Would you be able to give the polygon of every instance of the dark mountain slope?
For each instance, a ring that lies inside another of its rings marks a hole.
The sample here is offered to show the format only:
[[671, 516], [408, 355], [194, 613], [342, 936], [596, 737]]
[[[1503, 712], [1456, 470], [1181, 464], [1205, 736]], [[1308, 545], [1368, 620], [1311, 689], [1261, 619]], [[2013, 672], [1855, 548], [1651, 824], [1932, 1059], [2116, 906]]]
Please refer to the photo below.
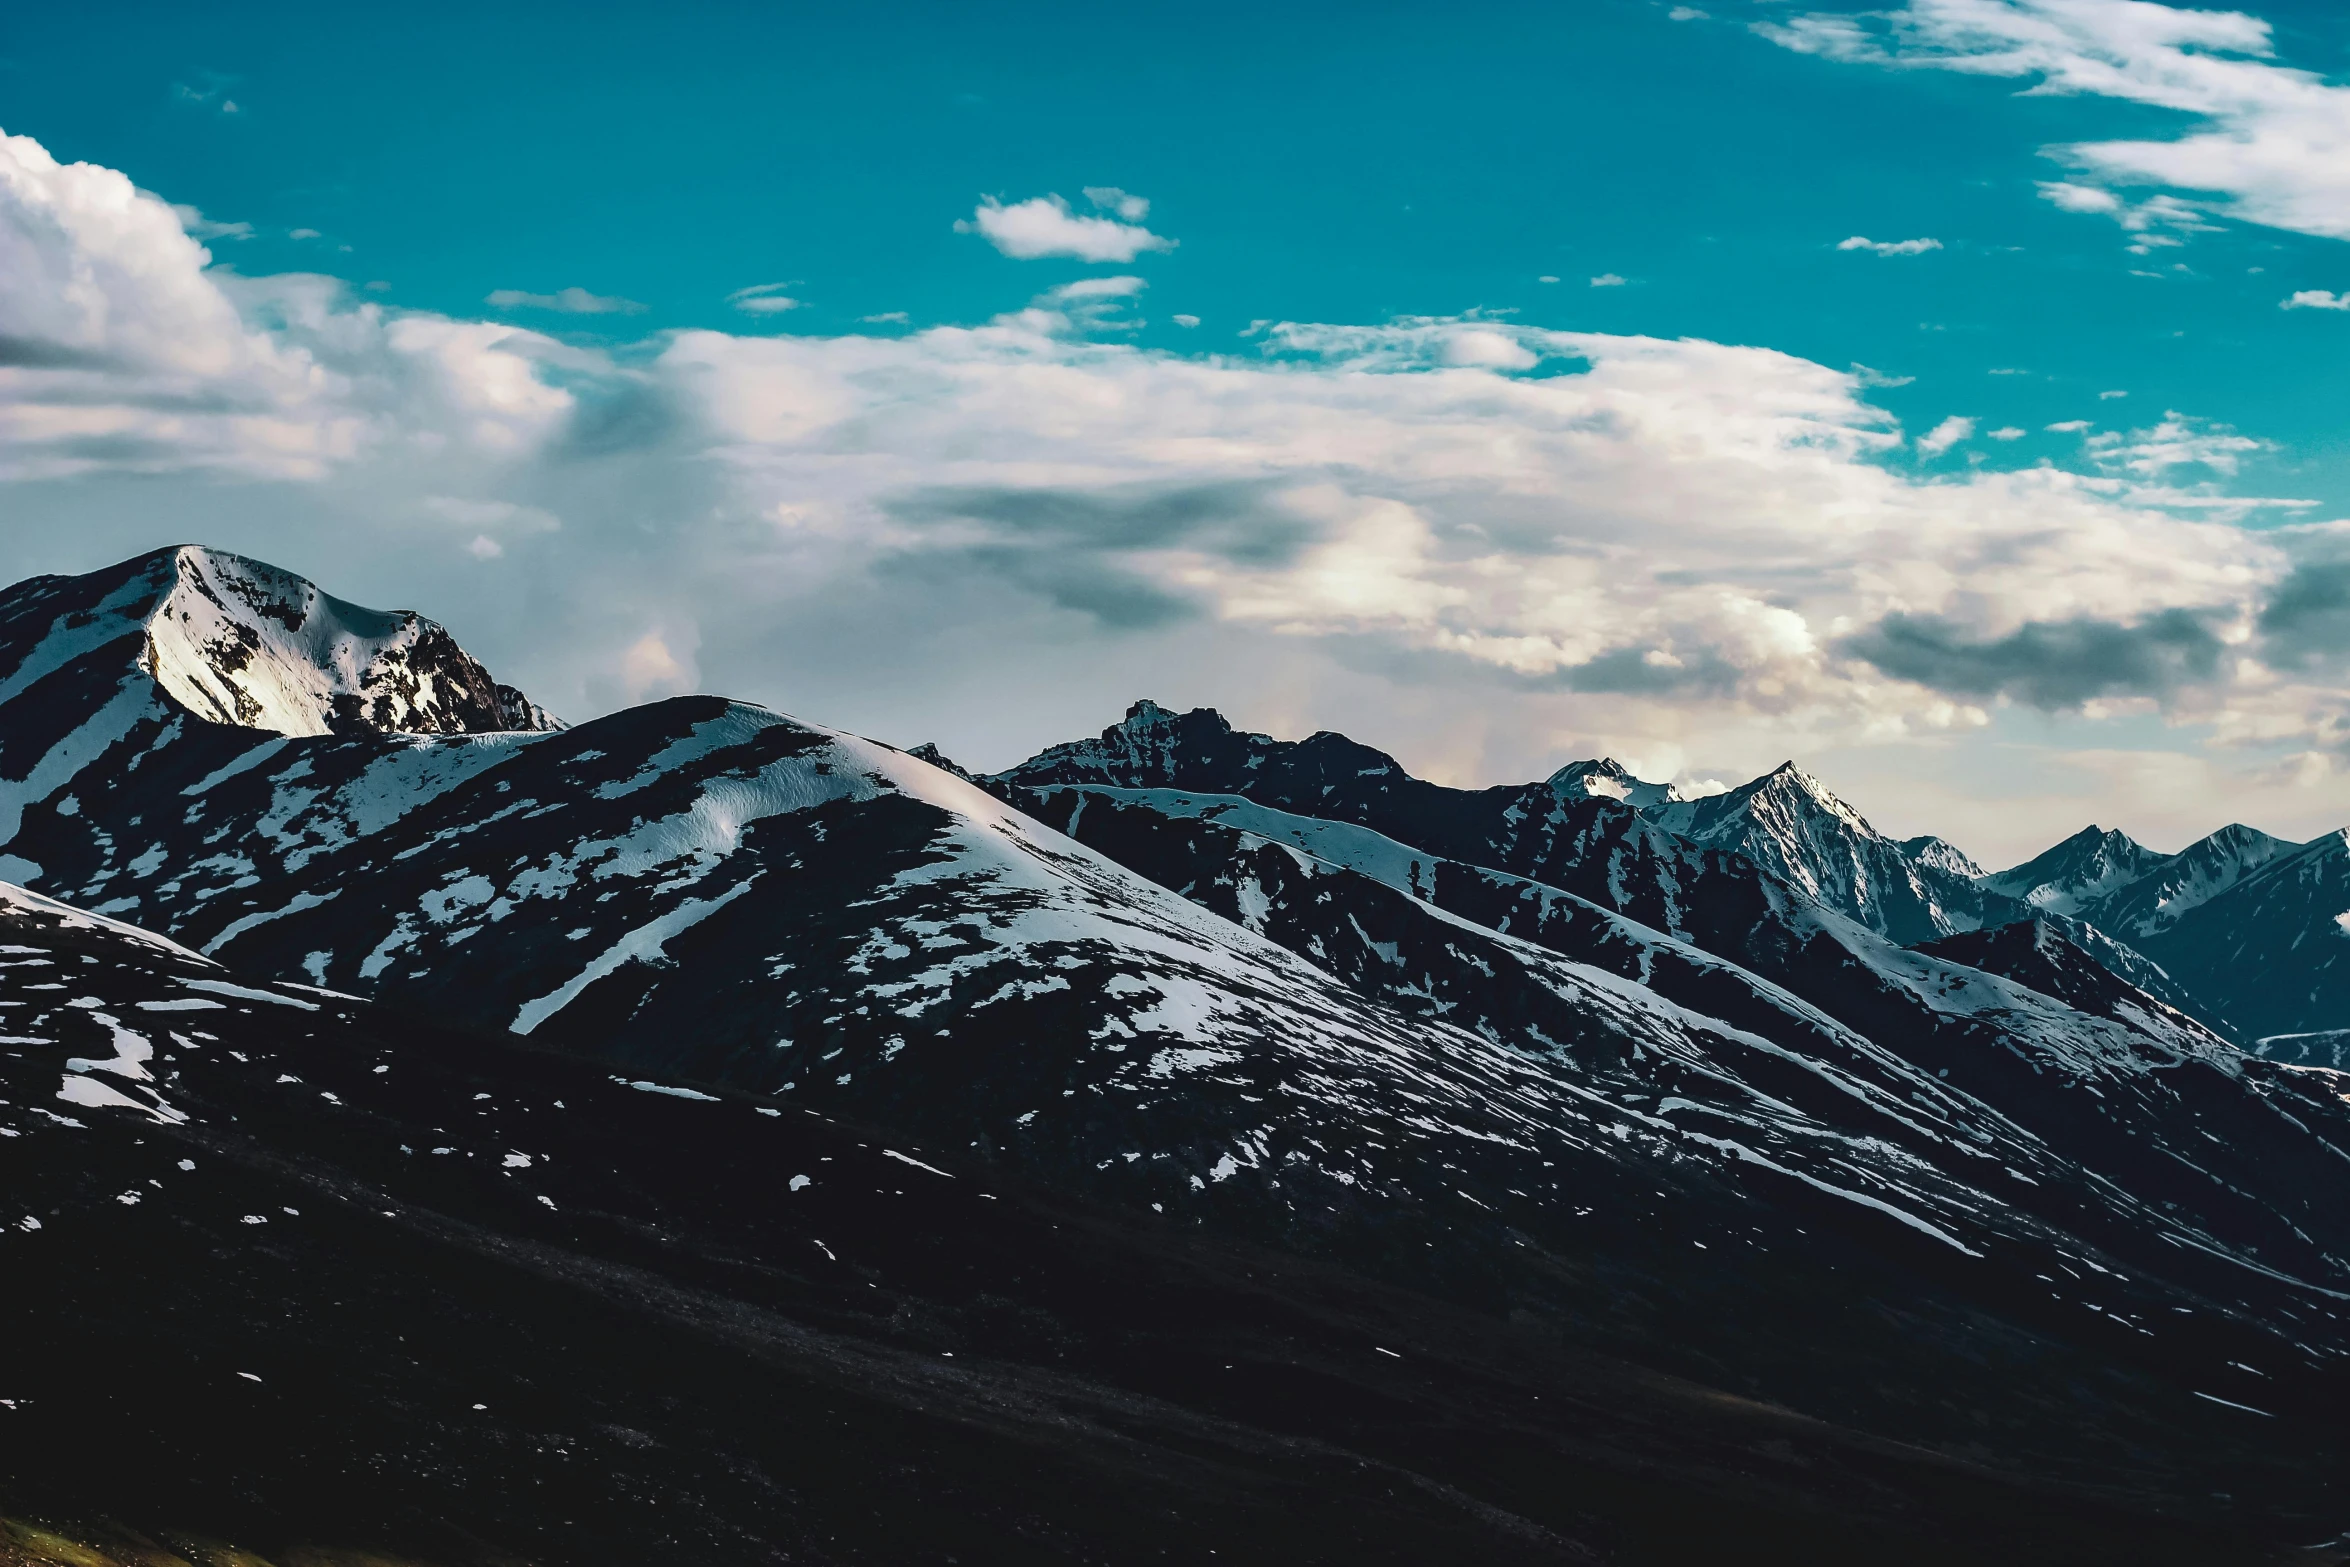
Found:
[[[886, 1127], [900, 1150], [965, 1179], [1033, 1180], [1118, 1233], [1239, 1258], [1272, 1244], [1332, 1290], [1398, 1291], [1461, 1324], [1527, 1317], [1587, 1351], [2063, 1485], [2202, 1494], [2209, 1420], [2279, 1423], [2217, 1441], [2247, 1515], [2315, 1528], [2333, 1502], [2294, 1499], [2330, 1438], [2302, 1418], [2339, 1392], [2350, 1211], [2339, 1199], [2350, 1117], [2327, 1075], [2250, 1062], [2193, 1024], [2152, 1011], [2095, 1016], [2017, 982], [1891, 944], [1732, 853], [1684, 843], [1611, 800], [1434, 790], [1336, 736], [1294, 747], [1201, 726], [1258, 799], [1098, 782], [992, 785], [1068, 828], [1070, 837], [942, 767], [860, 738], [711, 697], [662, 702], [569, 730], [415, 735], [317, 727], [268, 733], [204, 719], [142, 663], [144, 643], [53, 613], [0, 651], [5, 846], [45, 886], [159, 926], [252, 972], [371, 993], [409, 1014], [590, 1056], [630, 1077], [774, 1094], [737, 1118], [755, 1139], [785, 1104]], [[709, 1201], [708, 1219], [634, 1209], [649, 1233], [706, 1235], [752, 1279], [773, 1280], [800, 1242], [846, 1257], [836, 1236], [758, 1229], [812, 1193], [765, 1164], [723, 1168], [676, 1154], [713, 1105], [656, 1096], [673, 1202]], [[53, 1046], [39, 1094], [157, 1094], [205, 1127], [186, 1082], [112, 1069], [92, 1050], [142, 1031], [102, 995], [76, 1010], [27, 983], [20, 1044]], [[336, 1095], [266, 1138], [284, 1159], [394, 1157], [339, 1125], [401, 1079], [312, 1066], [265, 1086]], [[1511, 1448], [1459, 1439], [1471, 1468], [1420, 1467], [1566, 1539], [1585, 1536], [1517, 1489]], [[523, 1179], [581, 1166], [510, 1139], [492, 1180], [534, 1225], [579, 1205]], [[1139, 714], [1136, 733], [1055, 753], [1089, 767], [1155, 746], [1163, 715]], [[1161, 1398], [1164, 1345], [1108, 1362]], [[646, 1097], [587, 1073], [563, 1100]], [[971, 1209], [955, 1221], [1015, 1257], [1028, 1254]], [[921, 1418], [976, 1419], [929, 1383]], [[546, 1236], [495, 1226], [502, 1257]], [[269, 689], [318, 695], [296, 672]], [[638, 1168], [598, 1143], [599, 1168]]]
[[2098, 932], [2079, 923], [2046, 916], [1986, 931], [1962, 933], [1921, 945], [1918, 950], [2008, 978], [2062, 1001], [2077, 1011], [2139, 1027], [2151, 1019], [2177, 1029], [2199, 1029], [2197, 1021], [2171, 1004], [2121, 978], [2113, 959], [2100, 959], [2080, 937], [2094, 942]]
[[2135, 943], [2172, 973], [2189, 992], [2224, 1015], [2244, 1037], [2338, 1029], [2350, 1023], [2350, 853], [2350, 828], [2275, 855]]
[[[1854, 1032], [1735, 967], [1537, 883], [1424, 855], [1356, 828], [1275, 812], [1235, 797], [1057, 787], [1030, 792], [1032, 809], [1125, 863], [1300, 950], [1360, 987], [1540, 1053], [1545, 1019], [1512, 994], [1531, 947], [1595, 966], [1710, 1020], [1698, 1053], [1560, 1051], [1577, 1082], [1637, 1108], [1648, 1097], [1703, 1141], [1768, 1136], [1772, 1157], [1831, 1180], [1852, 1155], [1806, 1164], [1802, 1126], [1819, 1126], [1832, 1140], [1900, 1150], [1912, 1173], [1894, 1178], [1906, 1202], [1941, 1216], [1945, 1199], [1911, 1183], [1924, 1168], [1990, 1193], [1997, 1208], [2027, 1211], [2163, 1275], [2180, 1259], [2175, 1225], [2192, 1221], [2270, 1267], [2282, 1264], [2313, 1281], [2340, 1276], [2350, 1235], [2333, 1197], [2350, 1156], [2350, 1126], [2333, 1097], [2306, 1079], [2255, 1063], [2159, 1002], [2084, 1013], [2044, 993], [1929, 954], [1894, 952], [1912, 980], [1936, 994], [1948, 1027], [1931, 1045], [1897, 1034], [1890, 1046]], [[2150, 1203], [2159, 1220], [2125, 1219], [2125, 1191]], [[1984, 1184], [1983, 1154], [2013, 1178]]]
[[[677, 1092], [487, 1040], [448, 1036], [323, 992], [253, 983], [121, 928], [12, 896], [0, 993], [24, 1028], [0, 1055], [0, 1189], [9, 1193], [0, 1335], [45, 1348], [0, 1372], [0, 1501], [18, 1513], [124, 1519], [155, 1537], [225, 1539], [284, 1563], [354, 1549], [438, 1562], [859, 1561], [1680, 1562], [1722, 1554], [1829, 1562], [2258, 1562], [2318, 1526], [2329, 1481], [2314, 1457], [2332, 1453], [2323, 1404], [2264, 1386], [2275, 1419], [2258, 1419], [2101, 1368], [2101, 1336], [2073, 1320], [2034, 1347], [2043, 1378], [2087, 1377], [2177, 1463], [2079, 1488], [1882, 1443], [1590, 1354], [1573, 1320], [1526, 1312], [1508, 1324], [1331, 1270], [1008, 1184], [952, 1157], [762, 1100]], [[2198, 1353], [2250, 1354], [2214, 1319]]]

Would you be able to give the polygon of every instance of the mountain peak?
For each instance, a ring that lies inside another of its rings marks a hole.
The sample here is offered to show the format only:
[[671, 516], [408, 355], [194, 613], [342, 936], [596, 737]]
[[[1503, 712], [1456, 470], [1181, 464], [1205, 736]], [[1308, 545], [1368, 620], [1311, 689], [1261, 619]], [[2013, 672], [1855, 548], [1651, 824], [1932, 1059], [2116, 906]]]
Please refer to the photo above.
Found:
[[217, 548], [181, 544], [85, 576], [37, 578], [0, 598], [1, 653], [19, 654], [5, 684], [10, 691], [120, 639], [137, 637], [136, 665], [178, 705], [210, 721], [290, 735], [367, 732], [450, 733], [551, 730], [562, 726], [516, 689], [498, 684], [441, 626], [410, 611], [377, 611], [336, 599], [293, 572]]
[[1769, 799], [1795, 808], [1825, 812], [1853, 831], [1874, 839], [1882, 836], [1861, 814], [1791, 758], [1725, 798], [1741, 798], [1752, 806]]
[[2071, 915], [2137, 881], [2174, 858], [2146, 848], [2118, 829], [2104, 829], [2092, 823], [2026, 863], [1982, 878], [1987, 888], [2056, 914]]
[[1673, 784], [1643, 781], [1613, 757], [1603, 757], [1596, 760], [1579, 761], [1560, 768], [1545, 781], [1548, 787], [1563, 798], [1606, 798], [1620, 801], [1642, 811], [1685, 798]]

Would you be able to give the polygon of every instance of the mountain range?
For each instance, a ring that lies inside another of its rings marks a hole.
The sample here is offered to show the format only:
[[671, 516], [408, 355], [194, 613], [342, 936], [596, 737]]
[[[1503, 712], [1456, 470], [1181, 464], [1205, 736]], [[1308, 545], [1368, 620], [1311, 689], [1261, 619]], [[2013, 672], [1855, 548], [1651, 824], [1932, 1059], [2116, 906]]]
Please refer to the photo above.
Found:
[[[0, 1167], [24, 1221], [0, 1236], [45, 1282], [9, 1307], [18, 1341], [71, 1343], [0, 1400], [59, 1418], [0, 1424], [0, 1505], [73, 1510], [91, 1552], [104, 1531], [391, 1543], [418, 1559], [706, 1560], [1133, 1559], [1160, 1547], [1228, 1559], [1674, 1561], [1739, 1540], [1801, 1543], [1816, 1560], [2261, 1560], [2350, 1530], [2338, 1405], [2350, 1382], [2350, 1128], [2342, 833], [2297, 847], [2236, 826], [2168, 857], [2096, 828], [1995, 876], [1940, 839], [1890, 840], [1795, 764], [1697, 799], [1599, 759], [1524, 785], [1452, 790], [1335, 733], [1286, 742], [1155, 705], [992, 776], [738, 701], [677, 697], [567, 726], [488, 673], [433, 621], [351, 606], [277, 567], [186, 546], [0, 594]], [[740, 1406], [749, 1384], [840, 1442], [765, 1429]], [[216, 1452], [197, 1433], [215, 1415], [251, 1440]], [[337, 1426], [351, 1406], [380, 1412], [380, 1435]]]

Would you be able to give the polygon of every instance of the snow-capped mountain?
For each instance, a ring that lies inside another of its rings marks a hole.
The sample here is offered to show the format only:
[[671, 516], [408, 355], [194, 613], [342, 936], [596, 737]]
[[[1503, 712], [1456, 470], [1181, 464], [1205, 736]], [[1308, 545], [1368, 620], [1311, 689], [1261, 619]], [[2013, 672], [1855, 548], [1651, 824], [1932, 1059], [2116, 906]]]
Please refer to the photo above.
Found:
[[[1613, 801], [1563, 801], [1550, 790], [1452, 791], [1413, 779], [1383, 756], [1328, 733], [1291, 744], [1236, 732], [1210, 711], [1178, 715], [1141, 703], [1099, 740], [1059, 746], [989, 781], [1011, 801], [1168, 885], [1220, 908], [1219, 850], [1190, 841], [1200, 822], [1358, 872], [1441, 912], [1457, 953], [1463, 921], [1605, 970], [1817, 1065], [1852, 1049], [1905, 1081], [1955, 1087], [2052, 1146], [2082, 1152], [2107, 1181], [2160, 1186], [2163, 1203], [2210, 1213], [2235, 1201], [2208, 1148], [2215, 1104], [2244, 1104], [2247, 1130], [2267, 1124], [2235, 1048], [2159, 1001], [2086, 1013], [2039, 988], [1901, 947], [1807, 899], [1741, 857], [1682, 843]], [[1349, 923], [1287, 937], [1317, 960], [1453, 1009], [1461, 1004], [1416, 967], [1382, 968], [1412, 946], [1379, 934], [1380, 965], [1347, 954], [1369, 927], [1339, 901], [1322, 915]], [[2172, 1069], [2192, 1061], [2212, 1070], [2211, 1088], [2191, 1088]], [[1642, 928], [1640, 911], [1663, 911], [1670, 929]], [[1278, 938], [1283, 926], [1262, 907], [1258, 924]], [[1483, 1028], [1509, 1038], [1509, 1022], [1486, 1019]], [[1250, 920], [1251, 904], [1234, 903], [1224, 911]]]
[[1680, 838], [1738, 852], [1813, 899], [1904, 945], [1955, 932], [2008, 922], [2023, 912], [2004, 898], [1986, 894], [1959, 865], [1965, 858], [1939, 840], [1924, 840], [1916, 850], [1883, 835], [1818, 780], [1791, 761], [1759, 779], [1720, 795], [1664, 804], [1647, 810], [1651, 820]]
[[1548, 786], [1565, 798], [1601, 798], [1617, 800], [1642, 811], [1680, 801], [1686, 797], [1675, 785], [1651, 783], [1638, 778], [1612, 757], [1573, 763], [1556, 771], [1547, 781]]
[[0, 606], [0, 654], [11, 666], [0, 700], [57, 676], [101, 678], [115, 665], [133, 665], [180, 708], [199, 718], [287, 735], [374, 732], [459, 733], [548, 730], [560, 725], [513, 688], [500, 685], [439, 625], [408, 611], [380, 612], [342, 602], [293, 574], [225, 552], [185, 546], [156, 552], [88, 576], [35, 578], [14, 587]]
[[1882, 836], [1855, 810], [1792, 761], [1735, 790], [1691, 798], [1673, 786], [1641, 781], [1612, 759], [1569, 764], [1547, 781], [1563, 799], [1600, 798], [1624, 802], [1678, 838], [1743, 854], [1808, 897], [1906, 944], [2022, 917], [2023, 908], [1978, 886], [1982, 871], [1957, 848], [1930, 835], [1900, 843]]
[[[197, 1121], [138, 1002], [212, 998], [358, 1019], [356, 994], [438, 1025], [590, 1058], [629, 1080], [871, 1122], [941, 1154], [1203, 1235], [1245, 1236], [1460, 1302], [1523, 1302], [1612, 1344], [1906, 1441], [1973, 1444], [1983, 1426], [1945, 1391], [1972, 1377], [2034, 1463], [2095, 1467], [2078, 1440], [2110, 1395], [2160, 1429], [2198, 1396], [2252, 1409], [2309, 1449], [2297, 1411], [2350, 1352], [2335, 1300], [2350, 1293], [2350, 1100], [2335, 1074], [2248, 1058], [2184, 1012], [2106, 972], [2130, 959], [2052, 921], [1910, 951], [1880, 928], [1968, 919], [1937, 899], [1948, 857], [1893, 843], [1792, 767], [1726, 796], [1637, 807], [1597, 783], [1446, 790], [1338, 734], [1288, 743], [1140, 702], [1120, 725], [993, 777], [739, 702], [679, 697], [561, 729], [505, 694], [451, 643], [417, 666], [431, 623], [358, 612], [279, 572], [211, 552], [173, 551], [84, 579], [41, 579], [0, 598], [0, 863], [40, 894], [169, 938], [173, 989], [121, 1001], [64, 979], [28, 981], [5, 1020], [41, 1094], [159, 1128]], [[2035, 1415], [2049, 1344], [2120, 1379], [2059, 1417]], [[2174, 935], [2287, 866], [2290, 855], [2180, 922]], [[17, 897], [20, 923], [84, 918]], [[74, 939], [146, 940], [110, 924]]]
[[[2327, 869], [2339, 855], [2325, 847], [2332, 837], [2299, 847], [2240, 824], [2230, 824], [2174, 855], [2148, 850], [2120, 832], [2089, 827], [2021, 866], [1983, 879], [1984, 887], [2022, 899], [2051, 916], [2072, 916], [2065, 933], [2123, 978], [2243, 1039], [2320, 1028], [2350, 1014], [2350, 988], [2334, 977], [2338, 878]], [[2262, 878], [2268, 868], [2287, 860], [2298, 861], [2299, 869], [2273, 882]]]
[[1987, 890], [2018, 899], [2035, 909], [2058, 915], [2081, 915], [2102, 900], [2163, 867], [2172, 857], [2143, 847], [2118, 830], [2105, 830], [2092, 825], [2021, 865], [1981, 878]]
[[2230, 824], [2174, 855], [2158, 857], [2137, 877], [2106, 892], [2084, 913], [2122, 940], [2137, 943], [2156, 936], [2195, 909], [2228, 892], [2246, 876], [2298, 846], [2240, 824]]
[[1980, 881], [1985, 874], [1980, 866], [1962, 851], [1945, 840], [1931, 834], [1900, 841], [1900, 848], [1914, 862], [1927, 869], [1972, 881]]
[[2187, 990], [2222, 1015], [2246, 1038], [2324, 1030], [2350, 1018], [2350, 899], [2350, 830], [2341, 830], [2275, 854], [2219, 892], [2175, 914], [2162, 907], [2163, 928], [2134, 942], [2170, 971]]

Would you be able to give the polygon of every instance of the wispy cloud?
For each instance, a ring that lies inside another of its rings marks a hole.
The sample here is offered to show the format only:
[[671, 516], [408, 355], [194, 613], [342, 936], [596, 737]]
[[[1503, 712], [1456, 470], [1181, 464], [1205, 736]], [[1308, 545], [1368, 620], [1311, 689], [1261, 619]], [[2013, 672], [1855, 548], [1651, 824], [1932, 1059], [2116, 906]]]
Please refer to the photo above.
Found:
[[979, 234], [1005, 255], [1018, 259], [1068, 257], [1090, 262], [1128, 263], [1143, 253], [1173, 250], [1177, 242], [1121, 217], [1130, 211], [1138, 217], [1148, 211], [1147, 201], [1110, 187], [1091, 187], [1088, 196], [1104, 198], [1096, 203], [1117, 216], [1082, 215], [1059, 195], [1042, 196], [1007, 205], [992, 197], [983, 198], [971, 218], [956, 221], [956, 232]]
[[597, 295], [583, 288], [571, 286], [546, 294], [510, 289], [493, 290], [484, 301], [497, 310], [535, 310], [580, 315], [637, 314], [648, 308], [640, 302], [618, 297]]
[[860, 321], [864, 324], [880, 325], [884, 324], [903, 325], [910, 324], [911, 318], [909, 313], [902, 310], [877, 313], [861, 317]]
[[194, 205], [174, 204], [169, 208], [178, 218], [185, 231], [191, 236], [200, 240], [226, 239], [243, 240], [252, 238], [255, 233], [255, 225], [246, 221], [221, 221], [209, 219]]
[[1866, 251], [1885, 257], [1918, 255], [1942, 249], [1941, 241], [1933, 238], [1919, 238], [1889, 242], [1874, 241], [1864, 236], [1855, 235], [1839, 242], [1835, 248], [1840, 251]]
[[228, 93], [228, 78], [207, 75], [204, 86], [195, 86], [182, 82], [174, 82], [170, 94], [172, 102], [185, 108], [201, 110], [226, 116], [236, 116], [243, 112], [240, 106]]
[[1623, 276], [1612, 273], [1606, 273], [1590, 277], [1589, 286], [1596, 288], [1618, 287], [1625, 286], [1627, 281]]
[[1151, 204], [1149, 200], [1116, 187], [1088, 186], [1083, 189], [1084, 196], [1095, 208], [1112, 213], [1118, 218], [1130, 223], [1139, 223], [1147, 218]]
[[[1853, 62], [2034, 80], [2032, 94], [2104, 97], [2176, 111], [2201, 123], [2172, 137], [2076, 142], [2043, 149], [2080, 172], [2085, 182], [2055, 182], [2043, 192], [2066, 210], [2105, 214], [2139, 237], [2133, 249], [2173, 243], [2207, 225], [2210, 213], [2325, 237], [2350, 238], [2350, 165], [2340, 150], [2350, 143], [2350, 88], [2276, 62], [2270, 24], [2242, 12], [2180, 8], [2144, 0], [1910, 0], [1895, 9], [1862, 15], [1818, 13], [1754, 24], [1758, 33], [1790, 49]], [[2116, 192], [2134, 185], [2210, 193], [2201, 203], [2165, 197], [2133, 203]]]
[[804, 302], [782, 292], [793, 285], [789, 282], [776, 282], [741, 288], [729, 294], [726, 299], [736, 310], [753, 315], [775, 315], [801, 308]]

